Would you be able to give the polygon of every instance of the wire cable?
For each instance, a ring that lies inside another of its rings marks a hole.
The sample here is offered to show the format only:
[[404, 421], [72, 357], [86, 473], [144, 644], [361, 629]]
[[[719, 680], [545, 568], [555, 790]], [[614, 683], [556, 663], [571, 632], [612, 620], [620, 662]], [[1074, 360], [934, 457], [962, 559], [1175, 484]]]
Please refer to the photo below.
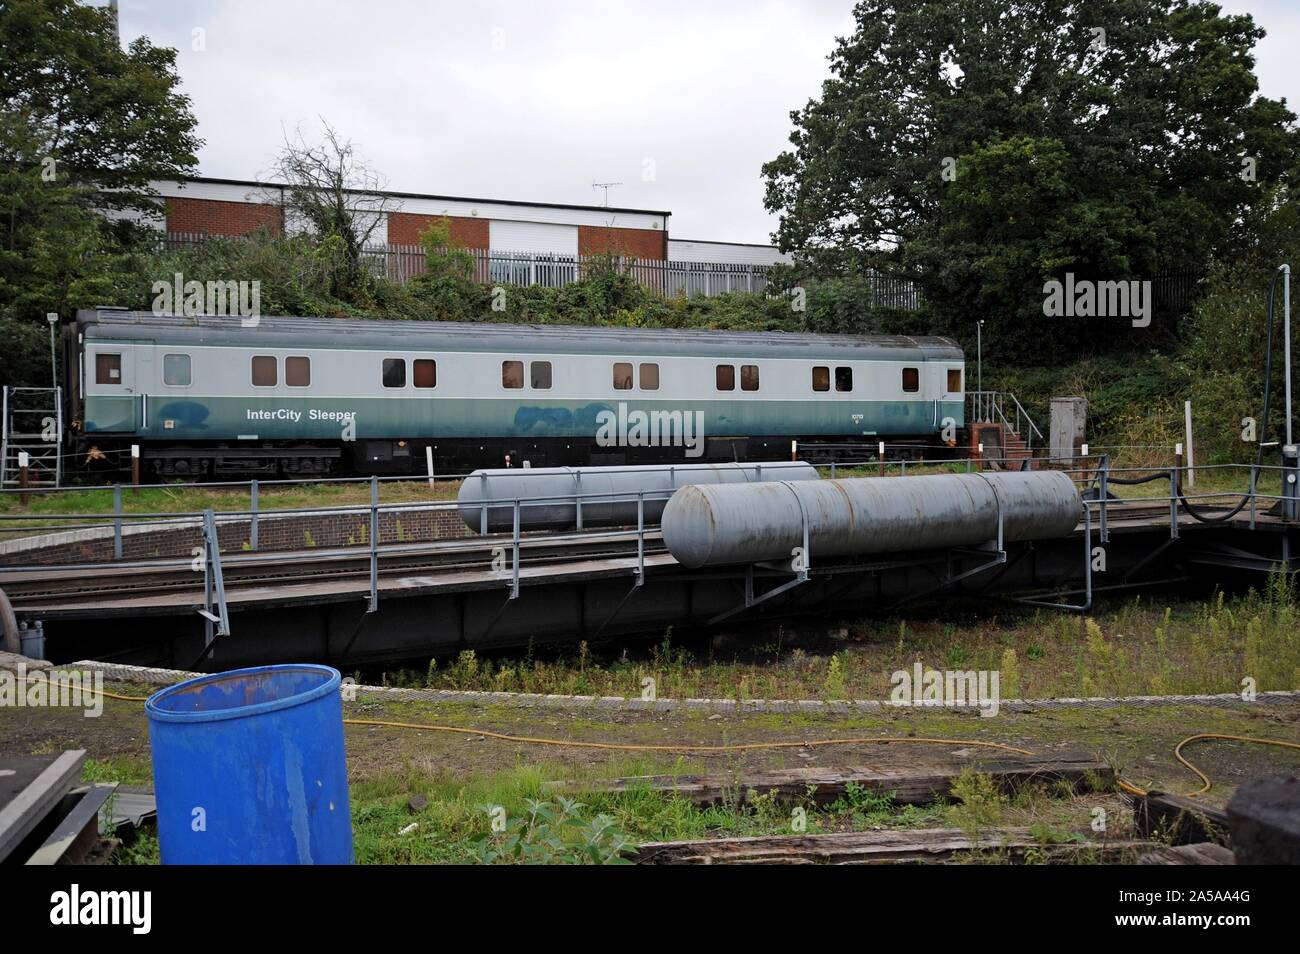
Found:
[[[408, 729], [483, 737], [521, 744], [631, 752], [685, 752], [712, 753], [872, 744], [913, 744], [984, 747], [1029, 756], [1036, 754], [1030, 750], [1006, 744], [982, 740], [886, 736], [714, 744], [676, 743], [643, 744], [637, 743], [612, 743], [512, 735], [484, 729], [443, 724], [354, 719], [344, 718], [344, 725]], [[1174, 758], [1202, 781], [1202, 787], [1184, 797], [1197, 797], [1213, 789], [1210, 777], [1181, 753], [1186, 745], [1209, 740], [1234, 741], [1300, 750], [1300, 743], [1283, 740], [1214, 733], [1201, 733], [1183, 738], [1173, 749]], [[132, 702], [145, 702], [150, 698], [113, 693], [106, 690], [81, 687], [103, 697]], [[1116, 784], [1123, 791], [1142, 798], [1150, 793], [1121, 779], [1116, 773]], [[76, 687], [46, 679], [51, 684], [71, 689]], [[43, 678], [34, 673], [27, 676], [28, 681]]]

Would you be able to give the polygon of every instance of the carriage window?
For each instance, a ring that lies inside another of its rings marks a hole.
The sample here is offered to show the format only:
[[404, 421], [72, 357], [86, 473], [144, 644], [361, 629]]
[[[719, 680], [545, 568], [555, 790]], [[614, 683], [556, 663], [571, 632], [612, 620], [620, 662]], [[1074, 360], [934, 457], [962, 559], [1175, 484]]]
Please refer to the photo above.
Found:
[[902, 370], [902, 390], [905, 392], [915, 392], [919, 391], [919, 369], [911, 367], [904, 367]]
[[310, 358], [303, 356], [290, 356], [285, 359], [285, 382], [288, 387], [309, 387], [311, 382], [311, 373]]
[[852, 391], [853, 387], [853, 375], [851, 367], [841, 366], [835, 368], [835, 390], [843, 392]]
[[640, 387], [643, 390], [658, 390], [660, 385], [660, 380], [659, 375], [660, 371], [658, 363], [643, 363], [639, 365]]
[[523, 362], [515, 360], [502, 361], [502, 387], [509, 389], [522, 389], [524, 376], [523, 371]]
[[531, 387], [535, 389], [550, 389], [552, 385], [552, 365], [550, 361], [532, 361], [530, 367]]
[[163, 380], [165, 385], [177, 387], [189, 387], [192, 383], [191, 358], [189, 354], [165, 354], [163, 360]]
[[121, 354], [111, 354], [100, 353], [95, 356], [96, 384], [105, 384], [118, 385], [122, 383], [121, 376]]
[[628, 390], [632, 389], [633, 383], [633, 367], [631, 363], [623, 362], [617, 362], [613, 365], [612, 378], [613, 388], [617, 390]]
[[950, 393], [960, 393], [962, 390], [962, 371], [959, 369], [948, 369], [947, 374], [947, 391]]
[[830, 387], [830, 378], [829, 367], [823, 366], [814, 366], [812, 369], [812, 389], [815, 391], [828, 391]]
[[722, 391], [729, 391], [735, 389], [735, 368], [731, 365], [716, 365], [716, 389]]
[[254, 356], [251, 361], [251, 373], [253, 386], [262, 387], [274, 387], [278, 381], [277, 357], [271, 356]]
[[437, 376], [436, 361], [431, 359], [415, 359], [413, 363], [413, 383], [416, 388], [435, 388], [437, 383]]
[[384, 358], [382, 365], [382, 383], [385, 388], [403, 388], [406, 384], [406, 360], [401, 358]]
[[759, 389], [759, 370], [757, 365], [741, 365], [741, 389], [745, 391], [755, 391]]

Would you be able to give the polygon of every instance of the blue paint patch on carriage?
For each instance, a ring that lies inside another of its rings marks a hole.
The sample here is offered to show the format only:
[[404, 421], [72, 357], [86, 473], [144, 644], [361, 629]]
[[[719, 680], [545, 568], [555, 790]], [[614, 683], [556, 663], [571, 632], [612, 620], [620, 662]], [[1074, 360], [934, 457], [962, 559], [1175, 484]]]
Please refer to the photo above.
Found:
[[576, 407], [566, 406], [531, 406], [523, 405], [516, 408], [513, 418], [512, 436], [592, 436], [599, 429], [602, 414], [618, 414], [617, 407], [606, 403], [597, 402]]
[[616, 413], [616, 409], [605, 403], [591, 403], [577, 409], [575, 413], [575, 423], [582, 433], [594, 433], [599, 424], [601, 412], [612, 412]]
[[188, 430], [208, 430], [207, 421], [211, 413], [209, 406], [193, 401], [171, 402], [162, 406], [159, 411], [159, 420], [170, 420], [175, 422], [173, 426]]
[[569, 407], [541, 407], [521, 406], [516, 409], [514, 417], [514, 434], [540, 433], [544, 434], [556, 430], [566, 430], [574, 426], [574, 413]]

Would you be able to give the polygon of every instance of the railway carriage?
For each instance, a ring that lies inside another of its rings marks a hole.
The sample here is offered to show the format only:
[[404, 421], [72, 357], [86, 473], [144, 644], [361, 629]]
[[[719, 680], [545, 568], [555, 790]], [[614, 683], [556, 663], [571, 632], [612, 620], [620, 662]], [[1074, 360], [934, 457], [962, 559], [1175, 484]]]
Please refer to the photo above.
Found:
[[439, 467], [599, 464], [786, 458], [792, 440], [820, 444], [932, 444], [964, 424], [963, 352], [947, 338], [924, 338], [276, 317], [165, 317], [114, 309], [83, 310], [66, 332], [68, 413], [80, 451], [140, 448], [145, 468], [159, 476], [310, 475], [338, 472], [423, 472], [429, 447]]

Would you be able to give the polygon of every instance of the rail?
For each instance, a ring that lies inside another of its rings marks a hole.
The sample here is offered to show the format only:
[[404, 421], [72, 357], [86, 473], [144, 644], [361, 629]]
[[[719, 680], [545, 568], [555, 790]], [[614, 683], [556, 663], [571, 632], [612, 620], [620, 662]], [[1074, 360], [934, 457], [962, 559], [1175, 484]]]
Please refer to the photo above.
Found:
[[[483, 534], [468, 548], [489, 551], [490, 574], [505, 583], [505, 599], [487, 631], [520, 594], [525, 545], [531, 538], [546, 541], [542, 554], [555, 554], [554, 544], [635, 538], [635, 554], [631, 586], [606, 625], [646, 582], [647, 532], [645, 501], [670, 498], [677, 488], [633, 491], [588, 492], [479, 499], [462, 504], [459, 500], [381, 502], [379, 477], [368, 477], [369, 503], [324, 507], [283, 508], [272, 511], [277, 518], [296, 515], [365, 515], [369, 532], [364, 547], [350, 546], [317, 550], [317, 559], [364, 556], [368, 573], [366, 614], [379, 610], [381, 562], [389, 556], [411, 552], [411, 544], [384, 545], [380, 540], [383, 514], [453, 511], [459, 521], [466, 510], [478, 510]], [[1170, 468], [1115, 468], [1103, 454], [1095, 460], [1077, 458], [1037, 459], [1038, 466], [1055, 463], [1083, 489], [1084, 601], [1082, 605], [1020, 597], [1018, 602], [1081, 612], [1091, 607], [1094, 511], [1100, 542], [1106, 545], [1115, 508], [1146, 502], [1168, 508], [1170, 540], [1138, 564], [1143, 565], [1180, 536], [1180, 511], [1206, 523], [1223, 522], [1249, 508], [1249, 527], [1255, 529], [1261, 501], [1280, 501], [1281, 516], [1289, 522], [1297, 518], [1300, 470], [1293, 455], [1285, 465], [1206, 465], [1198, 471], [1249, 471], [1248, 489], [1186, 493], [1181, 485], [1185, 468], [1179, 460]], [[0, 523], [40, 520], [78, 521], [77, 530], [98, 526], [112, 529], [113, 560], [62, 564], [0, 565], [0, 583], [19, 573], [93, 572], [104, 568], [166, 570], [188, 569], [202, 573], [203, 603], [197, 610], [205, 626], [204, 659], [231, 630], [220, 534], [221, 525], [247, 521], [252, 545], [256, 539], [258, 482], [252, 482], [250, 509], [172, 513], [123, 513], [121, 485], [114, 487], [114, 512], [107, 514], [0, 514]], [[571, 504], [579, 521], [584, 504], [637, 503], [635, 525], [593, 531], [579, 526], [575, 533], [537, 532], [533, 538], [524, 529], [527, 509]], [[124, 522], [146, 527], [198, 527], [202, 544], [190, 557], [123, 560]], [[810, 578], [809, 517], [803, 512], [803, 546], [790, 567], [794, 576], [762, 593], [754, 592], [754, 566], [747, 566], [743, 602], [710, 620], [715, 623], [805, 583]], [[1006, 562], [999, 510], [997, 536], [990, 560], [940, 583], [942, 587]], [[1168, 493], [1119, 499], [1111, 494], [1111, 488], [1168, 482]], [[512, 518], [510, 534], [486, 534], [489, 510], [508, 508]], [[283, 563], [283, 553], [255, 551], [239, 557], [240, 566]], [[1260, 477], [1277, 474], [1282, 494], [1261, 493]], [[852, 465], [884, 473], [887, 462], [877, 461]], [[976, 459], [949, 463], [948, 472], [961, 467], [973, 472]], [[833, 463], [824, 467], [832, 477], [846, 465]], [[907, 474], [907, 461], [897, 462], [900, 475]], [[565, 559], [590, 559], [592, 555], [579, 553]], [[108, 522], [86, 525], [88, 519]]]
[[1000, 423], [1024, 439], [1027, 449], [1032, 452], [1034, 438], [1037, 438], [1040, 446], [1046, 441], [1043, 434], [1014, 393], [999, 391], [983, 390], [967, 392], [967, 397], [971, 402], [972, 408], [971, 421], [977, 423]]
[[[114, 487], [115, 508], [111, 514], [55, 515], [54, 519], [111, 521], [103, 524], [77, 523], [77, 530], [112, 527], [113, 560], [60, 564], [0, 565], [0, 580], [17, 573], [80, 571], [107, 566], [128, 569], [190, 569], [203, 573], [204, 606], [198, 612], [206, 621], [205, 655], [212, 649], [215, 637], [230, 635], [219, 531], [220, 524], [247, 521], [252, 525], [259, 513], [254, 509], [169, 513], [122, 513], [122, 487]], [[470, 505], [458, 501], [380, 502], [378, 477], [370, 477], [371, 498], [368, 505], [281, 509], [274, 512], [276, 517], [295, 515], [367, 515], [369, 530], [367, 544], [369, 579], [366, 613], [376, 613], [379, 603], [379, 572], [381, 559], [396, 548], [380, 545], [381, 515], [391, 512], [454, 511], [458, 520], [463, 509], [479, 509], [486, 524], [488, 510], [508, 507], [512, 514], [512, 530], [508, 540], [494, 534], [484, 537], [492, 546], [492, 571], [507, 574], [508, 601], [519, 598], [524, 542], [523, 513], [527, 508], [572, 504], [579, 513], [583, 504], [637, 502], [636, 551], [633, 590], [645, 582], [646, 538], [645, 501], [670, 498], [675, 489], [597, 492], [481, 499]], [[199, 526], [202, 544], [192, 556], [130, 561], [122, 560], [124, 523], [128, 519], [136, 526], [158, 528]], [[570, 538], [587, 541], [626, 536], [628, 529], [618, 528], [598, 531], [584, 530]], [[0, 521], [51, 520], [51, 515], [3, 514]], [[357, 554], [357, 547], [318, 550], [319, 557]], [[282, 554], [272, 552], [253, 557], [270, 563], [282, 561]], [[546, 539], [557, 540], [557, 535], [548, 533]]]
[[[299, 517], [358, 515], [366, 519], [366, 548], [372, 552], [382, 548], [380, 525], [385, 514], [447, 512], [459, 516], [464, 509], [479, 511], [480, 531], [485, 537], [489, 510], [510, 508], [513, 515], [528, 508], [570, 504], [575, 508], [578, 533], [584, 533], [582, 510], [592, 504], [637, 501], [642, 511], [646, 500], [668, 499], [675, 488], [635, 492], [623, 491], [480, 499], [464, 504], [457, 500], [381, 501], [380, 488], [385, 480], [411, 481], [409, 477], [389, 478], [373, 477], [332, 480], [247, 481], [248, 508], [179, 511], [126, 511], [124, 494], [153, 487], [174, 489], [176, 485], [32, 488], [24, 492], [34, 495], [111, 490], [111, 512], [0, 513], [0, 541], [9, 535], [31, 536], [73, 531], [80, 542], [96, 536], [89, 531], [110, 531], [112, 558], [61, 565], [0, 563], [0, 574], [41, 569], [76, 569], [95, 566], [164, 566], [165, 558], [139, 563], [123, 559], [125, 540], [137, 530], [189, 528], [202, 532], [209, 512], [218, 528], [235, 523], [248, 524], [242, 547], [249, 553], [279, 554], [285, 548], [264, 548], [260, 534], [265, 520]], [[1229, 464], [1197, 466], [1196, 472], [1245, 472], [1252, 478], [1246, 491], [1234, 490], [1188, 492], [1181, 478], [1188, 468], [1180, 463], [1169, 467], [1114, 467], [1107, 455], [1085, 458], [1077, 457], [1021, 459], [976, 457], [942, 461], [843, 461], [813, 466], [827, 478], [935, 473], [974, 473], [995, 464], [1011, 469], [1052, 466], [1070, 475], [1085, 490], [1099, 491], [1087, 504], [1098, 509], [1104, 534], [1108, 514], [1117, 503], [1162, 502], [1173, 512], [1195, 501], [1206, 503], [1247, 497], [1252, 528], [1262, 500], [1287, 502], [1286, 518], [1296, 518], [1297, 499], [1294, 494], [1266, 494], [1259, 489], [1259, 476], [1277, 474], [1284, 488], [1295, 489], [1295, 466]], [[262, 491], [269, 485], [301, 485], [355, 482], [369, 486], [369, 501], [325, 506], [279, 507], [268, 509], [262, 506]], [[1167, 482], [1169, 491], [1159, 496], [1113, 498], [1114, 486], [1158, 481]], [[202, 483], [184, 487], [230, 489], [241, 484]], [[356, 547], [318, 548], [318, 553], [356, 553]], [[649, 466], [621, 468], [622, 472], [659, 469]], [[646, 527], [642, 512], [638, 533]], [[519, 469], [519, 476], [529, 475], [529, 469]]]

